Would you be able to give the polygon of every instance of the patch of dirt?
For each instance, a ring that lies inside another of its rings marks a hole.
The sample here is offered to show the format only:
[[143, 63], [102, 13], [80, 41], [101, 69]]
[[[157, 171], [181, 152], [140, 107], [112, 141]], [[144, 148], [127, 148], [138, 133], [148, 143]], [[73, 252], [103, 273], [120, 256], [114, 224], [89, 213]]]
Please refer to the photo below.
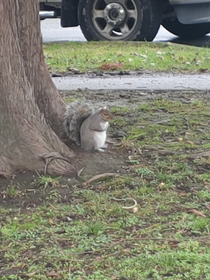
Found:
[[87, 175], [84, 177], [88, 177], [103, 173], [117, 172], [121, 173], [122, 171], [122, 167], [125, 161], [125, 157], [127, 157], [126, 153], [123, 149], [117, 148], [116, 148], [114, 143], [112, 144], [108, 144], [108, 148], [103, 152], [86, 152], [79, 147], [73, 146], [72, 149], [77, 154], [77, 158], [75, 160], [73, 164], [74, 164], [80, 168], [85, 168], [83, 172]]
[[[105, 173], [115, 173], [124, 174], [129, 171], [128, 157], [134, 153], [131, 147], [124, 149], [116, 145], [126, 132], [124, 131], [116, 131], [113, 124], [108, 134], [108, 138], [115, 142], [114, 144], [108, 144], [108, 149], [103, 153], [96, 152], [92, 153], [83, 151], [82, 149], [73, 144], [72, 148], [78, 156], [71, 163], [78, 169], [85, 168], [80, 179], [62, 178], [63, 188], [59, 188], [60, 202], [70, 202], [71, 198], [71, 191], [74, 185], [78, 185], [95, 175]], [[193, 102], [197, 100], [210, 100], [210, 92], [206, 91], [172, 91], [168, 92], [156, 91], [115, 91], [103, 90], [99, 92], [87, 90], [81, 91], [82, 90], [72, 92], [62, 91], [61, 94], [67, 101], [69, 98], [78, 100], [81, 99], [97, 107], [108, 105], [111, 107], [130, 107], [135, 108], [151, 99], [162, 98], [178, 101], [185, 104]], [[14, 176], [10, 181], [0, 178], [0, 203], [8, 207], [20, 207], [23, 209], [33, 208], [41, 203], [45, 200], [46, 195], [49, 195], [49, 189], [46, 191], [37, 186], [37, 174], [27, 173], [22, 173]], [[7, 189], [14, 185], [17, 191], [15, 198], [11, 198], [7, 193]], [[122, 117], [128, 119], [131, 123], [135, 121], [135, 117], [139, 117], [128, 113]], [[53, 192], [55, 188], [51, 190]]]
[[124, 90], [102, 90], [98, 91], [88, 90], [79, 90], [77, 91], [62, 91], [60, 92], [63, 97], [66, 98], [70, 97], [72, 99], [77, 99], [75, 100], [81, 99], [86, 101], [96, 107], [101, 106], [105, 104], [111, 107], [116, 106], [136, 107], [143, 103], [145, 103], [149, 100], [160, 98], [171, 99], [169, 100], [179, 101], [185, 103], [189, 103], [194, 102], [199, 99], [199, 100], [203, 100], [210, 101], [210, 91], [194, 91], [190, 90], [182, 91], [165, 91], [157, 90], [153, 91], [131, 90], [130, 91]]
[[[104, 153], [94, 152], [86, 152], [75, 145], [70, 146], [78, 156], [72, 160], [72, 165], [78, 170], [84, 168], [79, 178], [71, 178], [65, 177], [59, 178], [60, 185], [58, 186], [49, 184], [46, 188], [42, 185], [39, 185], [39, 175], [31, 172], [25, 172], [16, 174], [9, 180], [0, 177], [0, 204], [10, 208], [20, 207], [24, 212], [24, 209], [32, 209], [43, 203], [51, 194], [56, 196], [56, 201], [61, 203], [70, 203], [72, 198], [72, 193], [75, 189], [79, 189], [83, 187], [82, 184], [94, 176], [99, 174], [108, 173], [117, 173], [122, 174], [126, 172], [126, 162], [128, 158], [129, 151], [126, 151], [120, 148], [116, 148], [113, 144], [108, 144], [108, 148]], [[8, 189], [15, 187], [15, 195], [13, 198], [13, 194], [8, 194]]]
[[[145, 104], [149, 100], [160, 98], [168, 99], [187, 104], [199, 100], [210, 101], [210, 92], [206, 91], [135, 91], [123, 91], [101, 90], [100, 92], [88, 90], [80, 90], [78, 91], [61, 91], [61, 95], [66, 99], [69, 97], [76, 100], [83, 100], [91, 104], [97, 108], [106, 105], [110, 107], [124, 107], [135, 108], [142, 104]], [[105, 153], [89, 153], [85, 152], [74, 144], [72, 148], [78, 155], [77, 161], [77, 165], [84, 168], [84, 172], [90, 176], [93, 175], [108, 172], [115, 172], [124, 173], [126, 169], [125, 165], [128, 158], [129, 154], [133, 153], [132, 149], [128, 150], [124, 150], [116, 147], [115, 144], [109, 144], [108, 148]], [[127, 135], [125, 131], [116, 131], [113, 125], [108, 132], [108, 137], [116, 143], [121, 139], [123, 135]], [[133, 114], [125, 113], [123, 117], [130, 119], [130, 123], [135, 122], [135, 117]]]

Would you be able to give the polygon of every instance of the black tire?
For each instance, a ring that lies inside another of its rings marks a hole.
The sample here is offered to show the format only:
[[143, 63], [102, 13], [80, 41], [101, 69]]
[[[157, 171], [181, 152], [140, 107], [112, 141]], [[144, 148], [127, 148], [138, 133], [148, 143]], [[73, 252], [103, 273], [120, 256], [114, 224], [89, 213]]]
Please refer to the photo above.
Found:
[[131, 41], [136, 40], [145, 41], [152, 41], [158, 32], [160, 26], [162, 15], [162, 7], [159, 0], [111, 0], [111, 4], [109, 0], [79, 0], [78, 15], [80, 27], [85, 37], [88, 41], [95, 40], [122, 40]]
[[162, 23], [163, 27], [173, 34], [186, 39], [194, 39], [205, 36], [207, 34], [210, 32], [210, 23], [191, 24], [184, 24], [180, 23], [177, 19], [173, 20], [164, 20]]

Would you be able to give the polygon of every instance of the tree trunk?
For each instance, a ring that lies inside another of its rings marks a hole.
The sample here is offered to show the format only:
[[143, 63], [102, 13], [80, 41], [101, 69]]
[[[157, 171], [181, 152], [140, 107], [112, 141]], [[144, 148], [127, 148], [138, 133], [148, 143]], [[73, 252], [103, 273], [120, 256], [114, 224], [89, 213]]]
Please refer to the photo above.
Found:
[[[64, 157], [71, 158], [73, 154], [60, 138], [62, 138], [62, 122], [65, 109], [65, 105], [51, 79], [46, 65], [44, 59], [42, 48], [42, 43], [39, 18], [38, 0], [1, 0], [0, 3], [0, 175], [8, 177], [15, 171], [35, 170], [39, 172], [43, 172], [46, 165], [47, 158], [52, 156], [55, 151]], [[66, 162], [61, 160], [52, 160], [47, 167], [47, 173], [67, 174], [72, 172], [71, 166]]]

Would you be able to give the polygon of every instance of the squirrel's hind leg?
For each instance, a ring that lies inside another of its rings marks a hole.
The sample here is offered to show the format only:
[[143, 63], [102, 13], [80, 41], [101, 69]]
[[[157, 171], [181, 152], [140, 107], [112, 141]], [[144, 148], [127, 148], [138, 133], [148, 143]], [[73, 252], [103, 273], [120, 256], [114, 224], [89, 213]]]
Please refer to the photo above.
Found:
[[104, 145], [99, 148], [105, 149], [109, 146], [106, 144], [104, 144]]
[[94, 150], [101, 152], [104, 152], [104, 149], [100, 148], [98, 148]]
[[96, 148], [95, 150], [100, 152], [104, 152], [104, 148], [105, 149], [108, 147], [105, 143], [104, 145]]

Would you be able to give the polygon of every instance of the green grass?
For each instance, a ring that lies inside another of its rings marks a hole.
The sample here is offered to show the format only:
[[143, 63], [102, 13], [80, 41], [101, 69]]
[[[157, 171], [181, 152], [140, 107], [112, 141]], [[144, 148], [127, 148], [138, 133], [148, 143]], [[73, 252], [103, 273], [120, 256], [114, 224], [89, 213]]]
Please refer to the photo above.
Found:
[[[209, 155], [198, 159], [191, 156], [198, 152], [208, 152], [210, 139], [209, 114], [209, 103], [201, 101], [187, 104], [168, 99], [161, 98], [147, 102], [129, 110], [117, 108], [113, 108], [115, 115], [115, 126], [117, 130], [123, 129], [127, 134], [115, 149], [117, 154], [123, 153], [125, 157], [123, 162], [126, 172], [118, 177], [96, 183], [85, 187], [78, 184], [72, 187], [65, 185], [60, 178], [53, 178], [45, 176], [39, 176], [27, 190], [18, 183], [17, 187], [12, 181], [7, 190], [1, 192], [1, 201], [7, 200], [7, 206], [0, 205], [0, 280], [19, 279], [41, 279], [106, 280], [115, 279], [144, 280], [148, 279], [193, 280], [210, 279], [210, 177], [209, 173], [210, 165]], [[132, 197], [139, 203], [136, 211], [121, 209], [125, 202], [111, 200], [116, 197], [121, 198]], [[36, 206], [26, 203], [30, 194]], [[129, 118], [125, 118], [125, 112], [129, 112]]]
[[43, 44], [46, 61], [51, 72], [65, 72], [69, 69], [75, 68], [82, 72], [95, 71], [111, 71], [115, 70], [122, 71], [161, 71], [184, 72], [210, 72], [210, 54], [208, 48], [202, 48], [166, 43], [154, 43], [132, 42], [84, 42], [82, 43], [74, 42], [68, 43], [55, 43]]

